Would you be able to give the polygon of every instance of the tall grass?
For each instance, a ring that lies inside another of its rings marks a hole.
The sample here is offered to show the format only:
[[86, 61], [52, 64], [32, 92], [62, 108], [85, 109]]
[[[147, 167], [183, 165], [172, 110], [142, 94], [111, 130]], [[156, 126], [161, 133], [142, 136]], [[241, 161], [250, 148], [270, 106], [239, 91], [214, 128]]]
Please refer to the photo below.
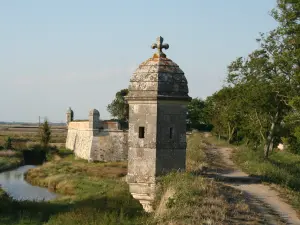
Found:
[[208, 160], [204, 150], [206, 148], [206, 144], [202, 141], [204, 140], [200, 134], [201, 133], [194, 133], [190, 135], [189, 135], [187, 139], [187, 155], [186, 166], [187, 171], [194, 172], [202, 171], [204, 167], [208, 167]]
[[[46, 187], [61, 194], [61, 198], [48, 202], [14, 201], [6, 196], [0, 196], [0, 213], [0, 224], [53, 224], [57, 225], [80, 224], [142, 224], [145, 217], [142, 207], [138, 201], [133, 199], [128, 189], [128, 186], [121, 178], [127, 173], [126, 162], [114, 163], [88, 163], [83, 160], [75, 160], [73, 156], [68, 154], [61, 154], [61, 158], [52, 161], [31, 170], [26, 175], [26, 179], [33, 184]], [[68, 153], [66, 150], [60, 153]]]
[[[57, 153], [58, 157], [53, 157], [51, 161], [46, 163], [41, 166], [28, 171], [26, 178], [30, 183], [51, 189], [61, 194], [60, 198], [47, 202], [32, 202], [28, 201], [18, 202], [14, 201], [0, 191], [0, 224], [34, 224], [65, 225], [78, 224], [82, 225], [113, 224], [198, 224], [255, 224], [262, 223], [261, 215], [252, 210], [240, 192], [209, 179], [198, 176], [196, 172], [210, 165], [209, 159], [204, 152], [207, 143], [197, 134], [193, 134], [188, 139], [187, 162], [188, 171], [184, 173], [172, 173], [158, 178], [156, 199], [154, 206], [157, 211], [152, 214], [145, 214], [139, 202], [131, 197], [127, 184], [122, 180], [127, 171], [127, 162], [95, 163], [88, 163], [83, 160], [77, 160], [66, 150]], [[164, 202], [163, 200], [168, 190], [175, 190]]]
[[300, 155], [293, 154], [288, 152], [283, 152], [275, 151], [270, 154], [269, 159], [264, 159], [262, 149], [255, 151], [244, 146], [243, 146], [236, 149], [233, 159], [236, 163], [246, 172], [251, 175], [260, 176], [262, 180], [271, 184], [277, 184], [272, 186], [279, 191], [285, 200], [288, 200], [297, 210], [300, 215], [300, 180], [299, 176], [300, 172]]
[[[23, 128], [18, 130], [10, 129], [2, 129], [4, 128], [0, 129], [0, 146], [4, 145], [7, 138], [9, 135], [12, 139], [12, 144], [14, 149], [18, 150], [22, 150], [26, 148], [28, 143], [35, 144], [39, 144], [39, 142], [40, 138], [38, 133], [38, 129], [27, 128]], [[56, 145], [60, 146], [65, 144], [67, 134], [66, 131], [59, 130], [55, 129], [52, 129], [52, 132], [50, 145]]]
[[100, 198], [80, 200], [73, 203], [66, 201], [43, 202], [21, 201], [15, 201], [6, 195], [0, 192], [0, 224], [16, 224], [20, 225], [45, 224], [62, 225], [81, 224], [85, 225], [94, 224], [142, 224], [141, 220], [142, 212], [138, 213], [134, 207], [129, 207], [124, 210], [118, 205], [119, 201], [125, 201], [119, 197], [111, 198], [108, 200], [105, 198]]
[[[263, 223], [262, 217], [259, 213], [252, 210], [241, 193], [232, 188], [219, 184], [214, 181], [198, 176], [192, 175], [189, 173], [173, 173], [161, 178], [160, 183], [160, 188], [158, 191], [158, 198], [161, 199], [166, 192], [171, 188], [175, 190], [175, 194], [168, 199], [165, 204], [167, 209], [165, 213], [156, 218], [155, 224], [258, 224]], [[156, 208], [159, 204], [159, 201], [156, 202]]]
[[0, 172], [1, 172], [15, 168], [19, 166], [23, 163], [23, 160], [22, 153], [8, 150], [9, 151], [1, 150], [0, 153]]
[[187, 172], [183, 173], [171, 173], [165, 176], [159, 178], [157, 191], [154, 206], [156, 210], [156, 216], [150, 218], [153, 224], [264, 224], [263, 216], [247, 204], [245, 197], [241, 192], [210, 179], [199, 176], [198, 172], [202, 170], [206, 167], [214, 166], [214, 164], [207, 155], [206, 152], [210, 145], [200, 132], [189, 135], [187, 140], [188, 144], [187, 151]]
[[244, 169], [247, 173], [255, 175], [260, 176], [264, 181], [278, 184], [284, 187], [290, 188], [293, 190], [300, 191], [300, 181], [299, 177], [300, 171], [300, 155], [296, 155], [288, 152], [273, 152], [269, 157], [269, 159], [264, 159], [263, 154], [263, 150], [259, 150], [255, 151], [245, 147], [240, 147], [236, 152], [234, 156], [234, 161]]

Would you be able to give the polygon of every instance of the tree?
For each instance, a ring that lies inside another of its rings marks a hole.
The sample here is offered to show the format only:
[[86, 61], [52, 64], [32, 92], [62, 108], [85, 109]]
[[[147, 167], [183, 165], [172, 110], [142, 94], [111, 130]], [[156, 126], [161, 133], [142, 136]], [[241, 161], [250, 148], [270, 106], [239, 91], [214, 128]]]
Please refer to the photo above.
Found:
[[241, 111], [239, 93], [238, 88], [224, 87], [219, 91], [215, 93], [211, 96], [207, 98], [206, 103], [206, 111], [208, 115], [207, 117], [210, 121], [213, 126], [213, 132], [217, 134], [219, 137], [226, 137], [228, 142], [230, 143], [234, 140], [238, 130], [241, 120], [242, 115]]
[[12, 140], [10, 136], [9, 135], [5, 141], [4, 148], [8, 150], [13, 148], [12, 145]]
[[47, 149], [48, 146], [51, 139], [51, 129], [49, 124], [46, 118], [44, 122], [44, 123], [41, 124], [39, 128], [39, 132], [40, 142], [43, 148], [43, 149]]
[[285, 136], [289, 149], [293, 152], [300, 153], [300, 83], [300, 1], [294, 0], [278, 0], [277, 3], [278, 7], [272, 11], [272, 15], [277, 22], [281, 25], [276, 29], [275, 35], [279, 36], [284, 49], [279, 57], [281, 63], [281, 67], [285, 72], [289, 79], [291, 89], [290, 94], [286, 99], [287, 104], [292, 108], [285, 117], [284, 120], [286, 127], [289, 132]]
[[[253, 51], [246, 59], [239, 58], [228, 67], [228, 84], [233, 86], [242, 85], [248, 87], [249, 92], [245, 94], [247, 104], [246, 107], [250, 107], [247, 112], [250, 117], [255, 118], [255, 113], [261, 117], [256, 120], [261, 123], [261, 136], [264, 141], [264, 155], [267, 158], [274, 145], [280, 140], [283, 135], [282, 130], [282, 125], [285, 117], [291, 113], [292, 104], [291, 106], [292, 99], [299, 95], [300, 91], [299, 75], [300, 61], [299, 52], [300, 39], [299, 15], [300, 5], [299, 1], [287, 0], [277, 0], [277, 8], [272, 11], [272, 16], [279, 22], [279, 26], [267, 34], [262, 34], [258, 41], [260, 44], [260, 49]], [[252, 90], [256, 90], [261, 95], [256, 95]]]
[[128, 94], [128, 89], [122, 89], [116, 93], [115, 98], [107, 107], [108, 112], [110, 113], [112, 117], [119, 119], [119, 120], [127, 122], [129, 118], [129, 106], [124, 97]]
[[[271, 15], [280, 24], [277, 28], [267, 33], [261, 33], [257, 40], [260, 45], [258, 49], [252, 52], [246, 58], [240, 57], [233, 61], [228, 67], [228, 73], [225, 85], [221, 90], [208, 97], [205, 102], [204, 111], [208, 120], [213, 126], [213, 132], [219, 136], [227, 138], [228, 142], [236, 142], [241, 140], [248, 144], [252, 144], [254, 148], [264, 147], [264, 155], [266, 159], [275, 146], [284, 139], [288, 144], [290, 149], [294, 152], [300, 152], [300, 58], [300, 0], [277, 0], [277, 7], [272, 11]], [[203, 115], [202, 105], [200, 105], [195, 101], [189, 106], [190, 120], [198, 121]]]
[[187, 116], [187, 120], [189, 127], [189, 128], [193, 128], [201, 130], [206, 130], [210, 131], [211, 130], [211, 126], [208, 122], [206, 107], [205, 101], [202, 100], [198, 98], [193, 98], [189, 103], [187, 107], [188, 111]]
[[[268, 157], [269, 153], [273, 148], [277, 135], [276, 131], [280, 125], [288, 111], [289, 107], [286, 103], [287, 98], [290, 94], [291, 89], [288, 77], [283, 72], [280, 67], [280, 62], [278, 62], [276, 55], [278, 54], [279, 48], [271, 37], [264, 39], [262, 45], [262, 49], [257, 50], [250, 54], [248, 58], [244, 59], [240, 58], [235, 61], [229, 66], [228, 83], [234, 86], [243, 86], [249, 91], [242, 97], [246, 100], [244, 106], [248, 108], [247, 114], [253, 118], [257, 117], [257, 122], [253, 121], [255, 125], [258, 121], [261, 125], [263, 121], [267, 121], [267, 130], [264, 132], [262, 125], [260, 129], [262, 137], [264, 141], [264, 153], [266, 158]], [[260, 119], [255, 114], [260, 115]]]
[[286, 116], [284, 121], [286, 126], [289, 131], [289, 135], [287, 135], [284, 139], [284, 140], [288, 145], [289, 150], [292, 152], [300, 154], [300, 95], [296, 97], [292, 98], [289, 103], [291, 105], [292, 109], [290, 113]]

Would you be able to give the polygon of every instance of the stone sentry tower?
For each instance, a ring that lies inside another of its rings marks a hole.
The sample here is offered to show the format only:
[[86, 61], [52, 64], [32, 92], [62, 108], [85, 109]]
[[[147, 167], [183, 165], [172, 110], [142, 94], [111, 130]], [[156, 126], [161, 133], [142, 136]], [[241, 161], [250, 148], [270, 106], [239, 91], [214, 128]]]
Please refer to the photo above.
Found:
[[163, 48], [168, 49], [169, 45], [163, 43], [163, 38], [158, 36], [156, 44], [151, 45], [153, 49], [157, 48], [157, 52], [149, 59], [142, 63], [134, 73], [130, 81], [129, 92], [126, 98], [129, 105], [128, 160], [128, 168], [127, 181], [129, 184], [131, 195], [140, 201], [146, 211], [152, 211], [151, 202], [154, 200], [156, 176], [175, 170], [185, 170], [186, 162], [186, 124], [187, 104], [190, 99], [188, 95], [188, 84], [183, 72], [176, 63], [166, 57], [162, 50]]
[[72, 109], [70, 108], [72, 107], [69, 107], [66, 113], [66, 117], [67, 123], [68, 124], [73, 121], [74, 117], [74, 113]]
[[90, 109], [89, 115], [89, 119], [88, 117], [89, 123], [89, 128], [91, 132], [91, 135], [97, 135], [99, 133], [100, 125], [100, 114], [98, 110], [94, 109], [92, 109], [91, 111]]

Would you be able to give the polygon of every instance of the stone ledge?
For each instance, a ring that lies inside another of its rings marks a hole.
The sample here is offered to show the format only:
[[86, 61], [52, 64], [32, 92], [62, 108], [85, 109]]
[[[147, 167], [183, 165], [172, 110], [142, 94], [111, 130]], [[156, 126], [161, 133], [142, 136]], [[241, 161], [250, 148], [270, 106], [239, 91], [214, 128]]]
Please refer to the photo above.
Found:
[[[187, 102], [191, 100], [192, 98], [188, 96], [170, 96], [156, 95], [158, 96], [148, 97], [132, 96], [128, 96], [124, 98], [128, 101], [151, 101], [165, 100], [178, 101], [182, 101]], [[143, 102], [143, 104], [146, 104], [148, 102]]]

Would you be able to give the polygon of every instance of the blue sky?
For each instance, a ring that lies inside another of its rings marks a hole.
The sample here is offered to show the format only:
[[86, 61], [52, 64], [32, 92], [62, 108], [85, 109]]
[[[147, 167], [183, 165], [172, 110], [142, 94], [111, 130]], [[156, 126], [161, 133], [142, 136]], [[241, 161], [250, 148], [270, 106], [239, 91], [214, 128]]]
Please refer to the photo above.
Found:
[[259, 46], [255, 41], [260, 32], [266, 32], [276, 27], [276, 23], [269, 14], [270, 10], [276, 6], [276, 0], [188, 0], [184, 1], [158, 0], [146, 1], [142, 0], [112, 1], [88, 0], [84, 1], [74, 0], [53, 0], [49, 1], [29, 0], [0, 1], [0, 92], [1, 96], [0, 121], [21, 121], [34, 122], [38, 120], [38, 116], [46, 116], [52, 122], [65, 121], [65, 112], [70, 105], [73, 109], [76, 119], [86, 119], [91, 108], [97, 108], [100, 112], [101, 118], [106, 119], [110, 117], [106, 109], [117, 91], [128, 86], [130, 77], [139, 64], [152, 56], [153, 52], [150, 46], [160, 34], [171, 47], [166, 51], [167, 56], [179, 65], [184, 72], [189, 83], [190, 96], [205, 98], [220, 89], [225, 78], [228, 64], [239, 56], [245, 56]]

